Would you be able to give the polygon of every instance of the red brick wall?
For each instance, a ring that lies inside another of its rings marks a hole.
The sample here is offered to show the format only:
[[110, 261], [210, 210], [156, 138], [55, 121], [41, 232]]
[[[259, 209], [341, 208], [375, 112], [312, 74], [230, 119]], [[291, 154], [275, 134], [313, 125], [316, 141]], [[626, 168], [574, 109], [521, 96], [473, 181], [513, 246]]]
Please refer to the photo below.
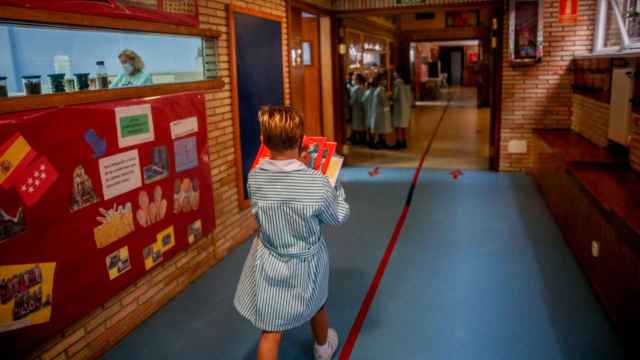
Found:
[[[591, 52], [596, 10], [596, 0], [580, 0], [579, 5], [579, 16], [577, 25], [562, 25], [558, 23], [559, 0], [544, 0], [544, 54], [542, 62], [533, 66], [523, 67], [512, 67], [509, 62], [509, 38], [509, 18], [505, 15], [504, 32], [502, 107], [501, 141], [500, 148], [500, 171], [514, 171], [529, 170], [532, 164], [531, 149], [522, 154], [512, 154], [508, 152], [508, 143], [513, 140], [524, 140], [532, 142], [532, 128], [569, 128], [571, 124], [571, 99], [572, 99], [570, 62], [574, 55]], [[505, 5], [505, 14], [508, 14], [508, 5]]]
[[[185, 289], [188, 284], [225, 256], [231, 248], [246, 239], [255, 229], [255, 222], [249, 210], [239, 210], [237, 194], [232, 112], [231, 107], [229, 43], [226, 5], [231, 4], [251, 8], [286, 18], [286, 0], [199, 0], [201, 26], [223, 32], [219, 42], [219, 76], [226, 84], [224, 89], [214, 91], [206, 95], [206, 101], [209, 137], [209, 152], [212, 171], [216, 219], [216, 231], [187, 250], [151, 271], [146, 276], [83, 319], [75, 324], [34, 352], [33, 357], [44, 359], [82, 359], [95, 358], [109, 349], [172, 298]], [[283, 58], [286, 69], [285, 80], [285, 100], [289, 101], [287, 32], [285, 21], [283, 31]]]

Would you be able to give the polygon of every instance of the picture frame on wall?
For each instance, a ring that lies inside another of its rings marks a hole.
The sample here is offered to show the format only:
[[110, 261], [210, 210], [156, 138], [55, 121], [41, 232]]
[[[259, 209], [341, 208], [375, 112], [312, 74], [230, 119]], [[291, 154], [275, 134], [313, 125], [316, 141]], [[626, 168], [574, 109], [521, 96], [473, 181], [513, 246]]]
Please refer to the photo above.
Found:
[[447, 11], [445, 15], [445, 21], [446, 27], [451, 28], [455, 28], [474, 27], [479, 26], [479, 12], [476, 10], [472, 10], [470, 11]]
[[512, 65], [532, 65], [541, 61], [543, 56], [543, 2], [540, 0], [510, 0], [509, 7], [509, 49], [510, 61]]

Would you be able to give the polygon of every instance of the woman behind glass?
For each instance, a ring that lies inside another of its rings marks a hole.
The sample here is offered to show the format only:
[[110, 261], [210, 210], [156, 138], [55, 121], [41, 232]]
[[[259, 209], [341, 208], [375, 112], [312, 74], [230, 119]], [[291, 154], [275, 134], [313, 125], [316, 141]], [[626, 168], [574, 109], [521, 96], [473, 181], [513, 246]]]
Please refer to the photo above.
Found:
[[111, 88], [149, 85], [153, 83], [151, 75], [143, 71], [144, 67], [144, 63], [140, 56], [132, 50], [124, 49], [118, 56], [123, 68], [124, 72], [125, 73], [119, 74], [111, 85]]

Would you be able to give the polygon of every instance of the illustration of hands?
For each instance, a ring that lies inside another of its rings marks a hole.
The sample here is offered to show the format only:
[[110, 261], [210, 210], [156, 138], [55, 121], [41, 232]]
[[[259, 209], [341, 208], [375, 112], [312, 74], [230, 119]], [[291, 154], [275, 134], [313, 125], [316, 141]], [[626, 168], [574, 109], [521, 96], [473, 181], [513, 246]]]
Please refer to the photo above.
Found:
[[141, 191], [139, 195], [139, 204], [140, 208], [137, 210], [136, 215], [138, 222], [141, 226], [146, 227], [163, 219], [167, 210], [167, 201], [162, 198], [162, 190], [160, 186], [156, 185], [153, 195], [153, 201], [151, 201], [146, 191]]

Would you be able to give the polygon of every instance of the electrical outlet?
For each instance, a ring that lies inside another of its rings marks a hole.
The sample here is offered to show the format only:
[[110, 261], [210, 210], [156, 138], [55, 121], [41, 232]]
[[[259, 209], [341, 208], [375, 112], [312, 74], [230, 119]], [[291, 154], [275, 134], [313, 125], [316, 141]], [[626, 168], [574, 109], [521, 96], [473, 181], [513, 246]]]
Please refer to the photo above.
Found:
[[592, 255], [594, 258], [598, 258], [600, 249], [599, 242], [595, 241], [592, 241], [591, 248]]

